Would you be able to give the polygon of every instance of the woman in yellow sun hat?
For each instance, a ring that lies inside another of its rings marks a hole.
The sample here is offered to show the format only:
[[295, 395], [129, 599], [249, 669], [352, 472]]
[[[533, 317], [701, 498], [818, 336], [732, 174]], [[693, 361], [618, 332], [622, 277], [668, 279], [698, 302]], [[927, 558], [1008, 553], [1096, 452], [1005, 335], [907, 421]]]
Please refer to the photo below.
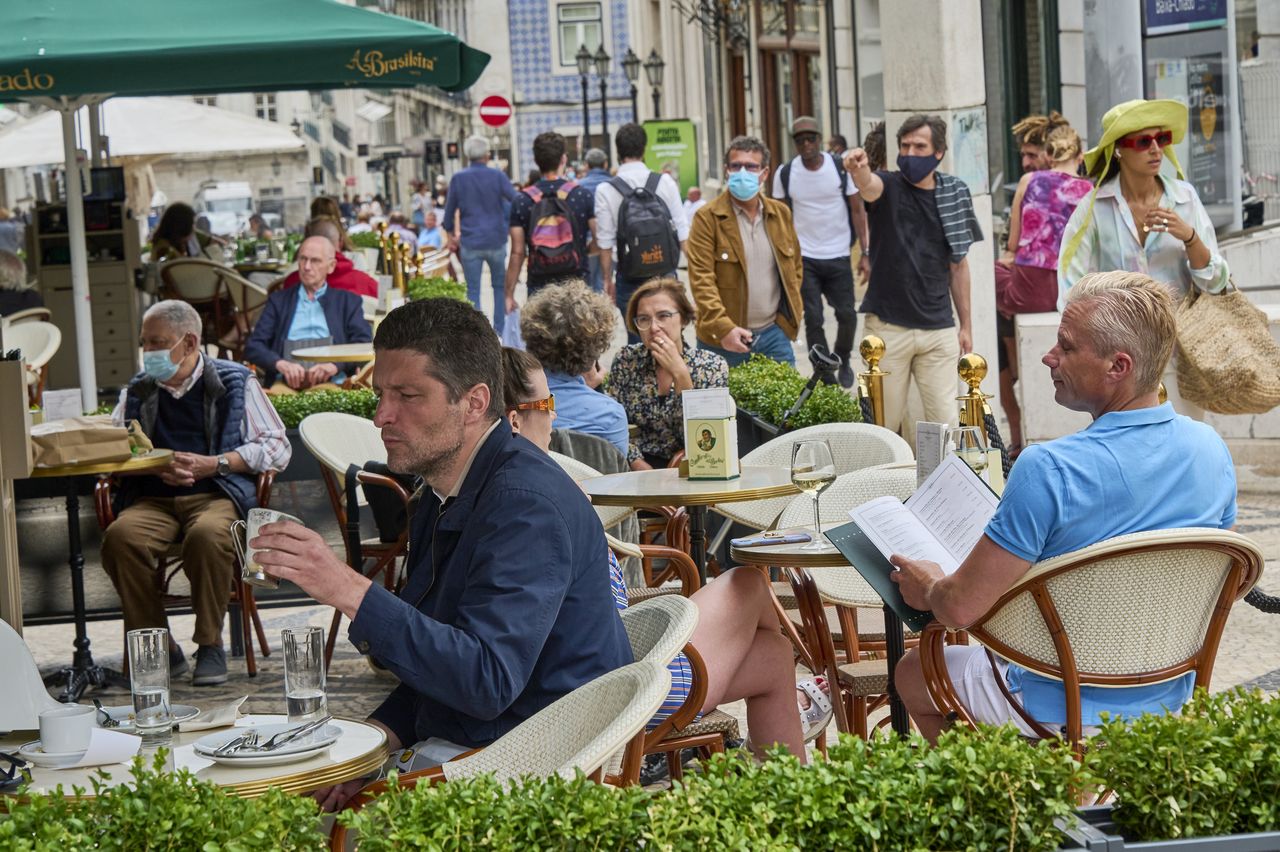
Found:
[[[1132, 100], [1113, 107], [1103, 116], [1103, 137], [1084, 157], [1086, 171], [1098, 183], [1090, 197], [1076, 207], [1063, 233], [1058, 266], [1059, 308], [1068, 289], [1085, 274], [1101, 271], [1124, 270], [1144, 273], [1184, 294], [1193, 286], [1211, 294], [1223, 291], [1229, 280], [1229, 269], [1218, 249], [1214, 227], [1192, 184], [1186, 181], [1172, 146], [1182, 141], [1188, 124], [1188, 110], [1181, 102], [1170, 100]], [[1177, 395], [1172, 358], [1163, 379], [1177, 412], [1202, 420], [1204, 411]], [[1165, 157], [1170, 161], [1177, 178], [1160, 174]]]

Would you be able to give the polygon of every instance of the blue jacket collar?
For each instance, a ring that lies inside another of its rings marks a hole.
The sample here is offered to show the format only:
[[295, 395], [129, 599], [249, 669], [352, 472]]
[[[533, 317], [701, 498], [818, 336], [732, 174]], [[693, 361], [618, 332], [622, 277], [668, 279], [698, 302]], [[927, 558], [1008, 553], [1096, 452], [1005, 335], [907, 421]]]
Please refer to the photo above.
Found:
[[[504, 418], [500, 418], [498, 424], [479, 448], [458, 494], [448, 502], [447, 508], [442, 505], [437, 530], [459, 531], [465, 526], [476, 500], [491, 476], [492, 470], [498, 458], [514, 439], [509, 423]], [[438, 499], [432, 494], [432, 500]]]

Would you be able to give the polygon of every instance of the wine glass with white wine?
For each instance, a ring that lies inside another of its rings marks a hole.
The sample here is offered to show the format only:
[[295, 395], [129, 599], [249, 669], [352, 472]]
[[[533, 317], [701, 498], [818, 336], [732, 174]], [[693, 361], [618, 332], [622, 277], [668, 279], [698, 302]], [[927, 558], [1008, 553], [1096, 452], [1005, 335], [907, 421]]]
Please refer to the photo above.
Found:
[[961, 458], [969, 468], [977, 474], [981, 475], [988, 465], [988, 444], [985, 436], [980, 428], [971, 426], [964, 426], [950, 429], [947, 433], [947, 445], [949, 450]]
[[828, 548], [823, 540], [819, 508], [819, 497], [836, 479], [836, 471], [830, 447], [826, 440], [807, 440], [796, 442], [793, 446], [791, 473], [792, 483], [802, 491], [813, 496], [815, 536], [813, 541], [800, 549], [804, 550], [823, 550]]

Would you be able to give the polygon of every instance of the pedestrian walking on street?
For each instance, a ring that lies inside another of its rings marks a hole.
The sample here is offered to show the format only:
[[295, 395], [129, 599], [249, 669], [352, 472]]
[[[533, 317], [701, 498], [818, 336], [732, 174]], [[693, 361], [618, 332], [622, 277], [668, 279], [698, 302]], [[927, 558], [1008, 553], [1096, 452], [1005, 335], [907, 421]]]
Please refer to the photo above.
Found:
[[449, 247], [459, 255], [467, 288], [467, 298], [477, 309], [481, 309], [481, 287], [484, 265], [488, 266], [494, 296], [492, 324], [500, 335], [504, 328], [504, 280], [508, 231], [506, 205], [513, 201], [517, 194], [506, 174], [490, 167], [490, 145], [483, 136], [476, 135], [468, 138], [463, 145], [463, 151], [469, 162], [468, 167], [455, 173], [449, 185], [442, 227], [450, 237]]
[[956, 363], [961, 353], [971, 351], [970, 280], [967, 253], [972, 243], [983, 238], [967, 187], [959, 178], [936, 170], [946, 150], [946, 123], [938, 116], [917, 114], [906, 119], [897, 132], [899, 171], [871, 171], [866, 152], [860, 148], [847, 153], [845, 162], [867, 207], [870, 222], [872, 263], [870, 284], [862, 306], [866, 332], [884, 339], [886, 354], [879, 366], [888, 372], [884, 382], [884, 425], [894, 431], [903, 429], [909, 380], [914, 378], [923, 399], [925, 421], [954, 424], [956, 417]]
[[803, 314], [800, 287], [803, 273], [800, 248], [788, 207], [782, 202], [767, 197], [760, 191], [769, 174], [770, 155], [766, 146], [757, 137], [739, 136], [730, 141], [724, 163], [728, 189], [695, 214], [688, 238], [688, 274], [697, 312], [695, 328], [700, 347], [722, 355], [731, 367], [744, 362], [752, 352], [795, 365], [793, 346]]
[[1027, 116], [1012, 126], [1011, 130], [1019, 145], [1021, 165], [1023, 174], [1053, 168], [1053, 162], [1047, 153], [1048, 137], [1055, 129], [1065, 126], [1069, 127], [1069, 122], [1058, 111], [1052, 111], [1047, 115], [1038, 114]]
[[[594, 196], [600, 184], [607, 182], [611, 177], [607, 167], [607, 154], [600, 148], [590, 148], [584, 158], [588, 170], [578, 184]], [[604, 292], [604, 282], [602, 274], [598, 247], [593, 243], [589, 250], [588, 265], [588, 283], [595, 292]]]
[[572, 279], [585, 279], [588, 273], [587, 253], [589, 241], [594, 238], [596, 225], [593, 195], [576, 184], [561, 177], [567, 161], [565, 137], [555, 132], [544, 132], [533, 140], [533, 154], [540, 173], [538, 180], [518, 193], [512, 204], [509, 224], [512, 249], [505, 278], [505, 305], [509, 313], [517, 308], [514, 292], [527, 257], [526, 285], [528, 298], [549, 284]]
[[[674, 276], [689, 231], [678, 187], [670, 175], [651, 171], [643, 162], [647, 139], [645, 131], [639, 124], [629, 123], [620, 127], [614, 138], [621, 164], [614, 177], [597, 188], [595, 202], [597, 221], [596, 234], [605, 293], [614, 299], [620, 312], [625, 314], [632, 295], [640, 285], [653, 278]], [[628, 343], [639, 343], [640, 337], [628, 329]]]
[[824, 326], [824, 297], [834, 310], [837, 322], [834, 353], [842, 360], [838, 377], [842, 387], [849, 388], [855, 383], [851, 359], [857, 321], [850, 248], [856, 243], [867, 244], [866, 208], [857, 201], [857, 189], [837, 157], [822, 150], [819, 124], [815, 118], [803, 116], [794, 120], [791, 131], [798, 155], [780, 168], [774, 178], [773, 197], [783, 200], [791, 210], [801, 249], [803, 266], [802, 297], [804, 306], [806, 346], [820, 345], [829, 352]]

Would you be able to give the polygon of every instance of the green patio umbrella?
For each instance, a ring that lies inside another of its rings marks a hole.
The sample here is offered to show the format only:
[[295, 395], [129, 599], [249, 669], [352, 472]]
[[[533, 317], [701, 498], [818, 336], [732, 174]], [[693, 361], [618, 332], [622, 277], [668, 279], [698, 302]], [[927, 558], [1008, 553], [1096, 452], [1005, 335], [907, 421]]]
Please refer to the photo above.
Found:
[[[457, 36], [430, 25], [351, 6], [332, 0], [166, 0], [9, 0], [0, 6], [0, 102], [24, 99], [62, 112], [65, 163], [75, 162], [74, 110], [116, 95], [166, 95], [349, 88], [389, 89], [433, 86], [455, 92], [471, 86], [488, 63], [489, 55], [466, 46]], [[80, 178], [78, 169], [67, 168], [68, 221], [81, 387], [84, 404], [90, 410], [97, 405]]]

